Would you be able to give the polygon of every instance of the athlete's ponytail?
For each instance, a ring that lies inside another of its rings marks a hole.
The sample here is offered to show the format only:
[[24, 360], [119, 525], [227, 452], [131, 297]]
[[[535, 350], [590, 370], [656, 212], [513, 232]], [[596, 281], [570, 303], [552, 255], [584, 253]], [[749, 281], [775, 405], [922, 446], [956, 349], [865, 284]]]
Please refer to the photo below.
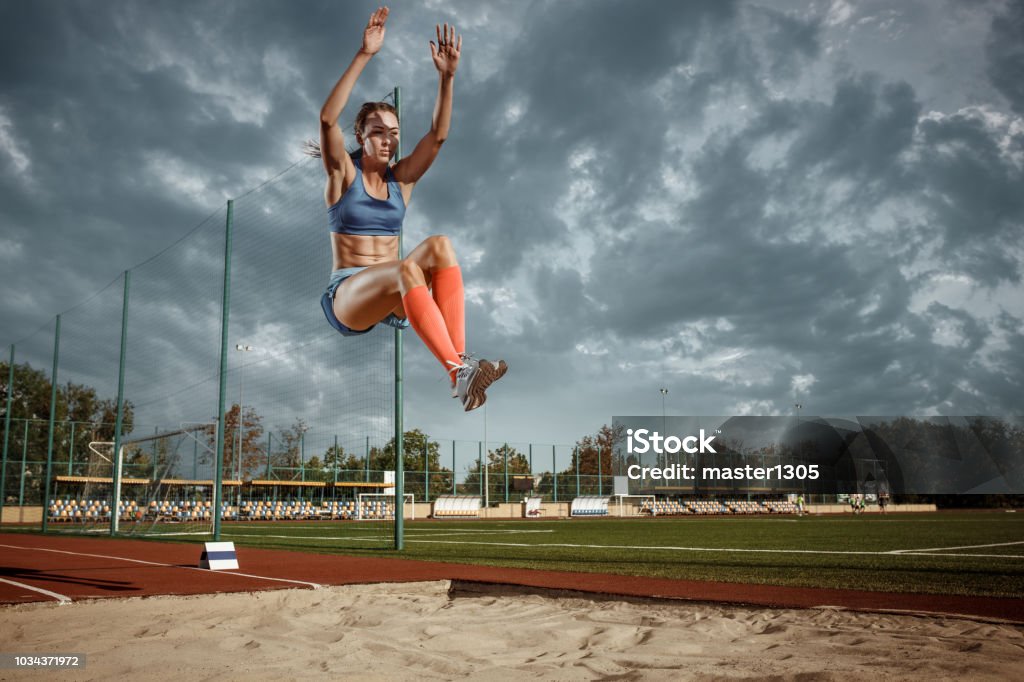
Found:
[[[371, 114], [378, 111], [387, 111], [395, 115], [397, 120], [397, 112], [393, 105], [386, 102], [366, 102], [361, 107], [356, 117], [353, 128], [356, 133], [357, 142], [361, 136], [361, 132], [365, 126], [366, 119]], [[314, 158], [322, 158], [322, 152], [319, 142], [309, 138], [304, 144], [303, 153]], [[349, 153], [350, 158], [355, 159], [361, 158], [362, 154], [362, 148], [361, 143], [358, 147]]]
[[[322, 158], [322, 151], [319, 142], [312, 139], [307, 139], [303, 145], [303, 153], [308, 156], [315, 158]], [[361, 146], [350, 152], [349, 153], [350, 158], [354, 160], [361, 158], [363, 154]]]

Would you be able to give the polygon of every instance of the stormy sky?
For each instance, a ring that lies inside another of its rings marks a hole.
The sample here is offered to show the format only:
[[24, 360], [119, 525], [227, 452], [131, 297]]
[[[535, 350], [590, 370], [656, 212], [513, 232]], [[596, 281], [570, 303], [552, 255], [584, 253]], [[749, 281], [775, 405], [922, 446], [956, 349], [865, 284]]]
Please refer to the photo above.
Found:
[[[1024, 1], [514, 2], [393, 2], [383, 51], [367, 67], [341, 120], [349, 125], [358, 104], [401, 86], [405, 150], [427, 130], [437, 84], [428, 46], [437, 22], [451, 22], [464, 37], [451, 134], [434, 166], [416, 188], [406, 221], [406, 248], [435, 232], [451, 236], [465, 272], [469, 351], [509, 361], [511, 372], [489, 392], [488, 440], [569, 444], [622, 414], [660, 414], [662, 409], [678, 415], [792, 414], [798, 402], [804, 415], [1019, 415], [1024, 384], [1024, 247]], [[62, 312], [62, 380], [87, 381], [109, 396], [116, 391], [122, 273], [132, 268], [131, 383], [161, 395], [216, 396], [225, 202], [237, 198], [231, 343], [252, 343], [243, 380], [233, 356], [230, 396], [242, 386], [281, 422], [339, 402], [364, 365], [322, 319], [317, 299], [331, 268], [320, 170], [302, 157], [302, 141], [316, 136], [319, 106], [354, 54], [374, 3], [258, 0], [203, 2], [0, 2], [0, 344], [49, 373], [55, 315]], [[411, 332], [406, 334], [406, 424], [442, 439], [482, 439], [484, 410], [465, 415], [447, 394], [439, 366]], [[214, 411], [190, 405], [197, 421]], [[339, 352], [356, 366], [339, 370]]]

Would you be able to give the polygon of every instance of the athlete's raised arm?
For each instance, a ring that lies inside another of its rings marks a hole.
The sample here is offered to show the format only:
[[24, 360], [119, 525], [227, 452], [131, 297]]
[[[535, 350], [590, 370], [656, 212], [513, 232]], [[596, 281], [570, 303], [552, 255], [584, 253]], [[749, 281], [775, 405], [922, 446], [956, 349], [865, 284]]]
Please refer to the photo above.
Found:
[[[331, 180], [340, 183], [351, 180], [354, 176], [355, 170], [351, 160], [344, 146], [344, 139], [338, 119], [348, 100], [354, 86], [365, 65], [381, 49], [385, 34], [385, 25], [389, 12], [388, 7], [380, 7], [372, 14], [364, 31], [361, 47], [330, 93], [320, 112], [320, 149], [325, 170]], [[328, 193], [336, 192], [340, 195], [341, 187], [332, 188], [329, 182]]]
[[446, 24], [442, 28], [439, 24], [436, 28], [438, 43], [430, 42], [431, 56], [439, 77], [438, 90], [430, 130], [417, 144], [412, 153], [400, 161], [394, 168], [394, 176], [399, 182], [409, 184], [416, 183], [434, 161], [448, 135], [451, 120], [454, 77], [461, 53], [462, 36], [456, 38], [454, 26]]

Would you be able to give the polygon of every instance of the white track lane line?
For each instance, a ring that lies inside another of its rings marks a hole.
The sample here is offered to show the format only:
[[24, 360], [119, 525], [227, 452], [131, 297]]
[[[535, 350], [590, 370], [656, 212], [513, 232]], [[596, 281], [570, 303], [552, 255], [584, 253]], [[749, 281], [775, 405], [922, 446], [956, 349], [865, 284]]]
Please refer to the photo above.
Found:
[[101, 558], [163, 567], [176, 568], [199, 571], [210, 574], [222, 574], [247, 577], [264, 580], [309, 586], [312, 589], [320, 589], [323, 585], [311, 582], [262, 576], [234, 571], [213, 571], [196, 567], [184, 566], [113, 556], [44, 548], [17, 546], [0, 544], [0, 547], [5, 547], [15, 549], [41, 551], [96, 558]]
[[[937, 554], [931, 555], [923, 554], [924, 550], [917, 552], [909, 552], [905, 550], [873, 551], [804, 550], [794, 549], [713, 548], [701, 547], [666, 546], [601, 545], [595, 544], [486, 542], [482, 541], [407, 539], [406, 543], [457, 544], [537, 548], [557, 547], [566, 548], [649, 550], [734, 553], [808, 554], [817, 555], [911, 556], [917, 555], [950, 557], [973, 556], [966, 554]], [[980, 556], [996, 556], [1000, 558], [1024, 558], [1024, 556], [1010, 555], [976, 555]]]
[[914, 551], [912, 552], [901, 552], [897, 555], [904, 556], [927, 556], [957, 558], [964, 557], [987, 558], [1010, 559], [1024, 559], [1024, 555], [996, 554], [955, 553], [934, 553], [923, 551]]
[[899, 550], [895, 550], [894, 553], [913, 553], [949, 551], [963, 549], [975, 549], [993, 547], [1013, 546], [1018, 545], [1024, 545], [1024, 541], [1014, 541], [1016, 542], [997, 543], [963, 546], [915, 549]]
[[57, 600], [60, 605], [70, 604], [72, 600], [70, 597], [44, 589], [35, 587], [22, 583], [6, 579], [0, 578], [0, 582], [6, 583], [12, 585], [49, 596]]

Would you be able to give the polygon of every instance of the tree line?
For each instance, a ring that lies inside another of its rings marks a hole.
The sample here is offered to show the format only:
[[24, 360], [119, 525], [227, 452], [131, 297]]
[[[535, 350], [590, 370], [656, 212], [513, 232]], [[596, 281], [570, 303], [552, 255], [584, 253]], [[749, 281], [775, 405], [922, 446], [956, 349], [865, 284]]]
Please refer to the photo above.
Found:
[[[225, 430], [222, 477], [250, 479], [269, 476], [283, 480], [362, 480], [359, 473], [395, 470], [395, 439], [354, 453], [334, 444], [315, 454], [303, 453], [304, 438], [310, 427], [299, 417], [286, 427], [269, 430], [255, 407], [232, 404], [223, 415]], [[15, 364], [13, 385], [8, 385], [9, 364], [0, 362], [0, 424], [4, 423], [10, 393], [12, 427], [7, 435], [8, 450], [7, 491], [20, 484], [22, 452], [26, 453], [26, 473], [37, 498], [41, 493], [49, 436], [52, 385], [46, 373], [25, 363]], [[69, 382], [57, 386], [54, 416], [54, 475], [111, 476], [110, 451], [100, 457], [88, 448], [91, 442], [113, 442], [116, 418], [116, 397], [102, 396], [91, 386]], [[190, 452], [182, 454], [168, 440], [158, 439], [125, 447], [124, 476], [158, 478], [173, 470], [176, 477], [188, 477]], [[403, 433], [404, 467], [407, 472], [429, 472], [431, 496], [451, 491], [455, 472], [443, 463], [440, 444], [418, 428]], [[558, 476], [576, 475], [577, 467], [580, 475], [613, 474], [613, 432], [611, 427], [603, 426], [598, 433], [576, 442], [570, 463]], [[528, 456], [505, 442], [489, 448], [485, 458], [486, 475], [499, 482], [507, 471], [510, 476], [531, 474]], [[205, 473], [200, 478], [211, 478], [216, 442], [216, 425], [212, 424], [195, 432], [202, 445], [197, 462]], [[136, 433], [135, 409], [131, 399], [124, 400], [121, 441], [152, 434]], [[471, 462], [458, 492], [477, 493], [483, 473], [479, 459]], [[425, 491], [428, 481], [407, 477], [407, 489]], [[539, 487], [550, 485], [550, 471], [540, 476]]]

